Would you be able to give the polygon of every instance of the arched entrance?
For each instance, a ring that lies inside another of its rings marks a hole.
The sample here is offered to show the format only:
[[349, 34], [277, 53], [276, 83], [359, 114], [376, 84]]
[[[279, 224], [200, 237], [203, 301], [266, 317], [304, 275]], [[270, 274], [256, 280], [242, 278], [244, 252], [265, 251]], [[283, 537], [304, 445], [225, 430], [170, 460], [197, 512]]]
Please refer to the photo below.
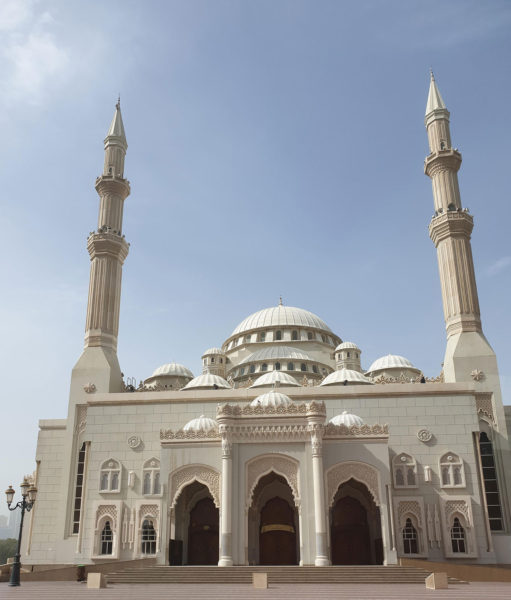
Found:
[[353, 478], [338, 487], [330, 513], [330, 528], [331, 556], [332, 564], [342, 565], [367, 564], [383, 564], [383, 550], [381, 528], [380, 512], [366, 486]]
[[254, 490], [253, 501], [248, 513], [249, 525], [249, 537], [248, 544], [250, 564], [275, 565], [294, 565], [298, 563], [299, 547], [298, 522], [298, 512], [295, 505], [291, 489], [286, 479], [272, 471], [266, 475], [260, 478]]
[[199, 482], [195, 481], [183, 489], [176, 504], [175, 513], [175, 539], [171, 541], [171, 551], [173, 545], [177, 550], [171, 564], [206, 565], [217, 565], [219, 557], [219, 511], [208, 488]]

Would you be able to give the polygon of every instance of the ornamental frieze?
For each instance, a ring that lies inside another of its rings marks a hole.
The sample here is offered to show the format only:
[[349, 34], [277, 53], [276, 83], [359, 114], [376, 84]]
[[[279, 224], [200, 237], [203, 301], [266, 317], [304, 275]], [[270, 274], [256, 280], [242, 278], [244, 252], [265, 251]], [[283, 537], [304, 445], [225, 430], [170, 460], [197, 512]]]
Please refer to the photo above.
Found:
[[349, 427], [343, 424], [339, 425], [336, 425], [332, 423], [328, 423], [325, 427], [324, 432], [324, 438], [349, 437], [363, 437], [384, 436], [388, 436], [389, 432], [389, 428], [388, 424], [381, 425], [381, 424], [370, 425], [364, 424], [360, 426], [353, 425]]
[[202, 430], [196, 431], [191, 430], [187, 431], [181, 430], [175, 432], [169, 429], [168, 430], [160, 429], [160, 440], [219, 440], [220, 438], [217, 429], [213, 428], [213, 429], [206, 431]]

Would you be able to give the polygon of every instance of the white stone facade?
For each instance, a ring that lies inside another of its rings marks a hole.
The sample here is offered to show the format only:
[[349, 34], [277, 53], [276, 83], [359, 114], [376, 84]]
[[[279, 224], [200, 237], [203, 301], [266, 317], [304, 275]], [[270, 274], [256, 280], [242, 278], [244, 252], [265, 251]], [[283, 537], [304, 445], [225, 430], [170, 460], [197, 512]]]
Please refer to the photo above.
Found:
[[[73, 371], [68, 418], [41, 422], [36, 459], [37, 502], [26, 523], [22, 560], [26, 564], [82, 564], [156, 556], [159, 564], [267, 564], [276, 558], [296, 564], [395, 564], [400, 556], [483, 563], [511, 563], [510, 464], [508, 434], [495, 357], [481, 330], [470, 243], [471, 220], [462, 212], [456, 173], [462, 157], [450, 148], [449, 114], [432, 79], [426, 124], [432, 149], [425, 168], [433, 180], [436, 212], [429, 230], [438, 250], [448, 337], [444, 373], [432, 381], [402, 357], [384, 357], [385, 368], [329, 385], [319, 385], [329, 373], [346, 368], [360, 372], [360, 350], [356, 344], [344, 344], [319, 318], [307, 311], [280, 305], [250, 316], [227, 337], [222, 346], [203, 353], [203, 377], [194, 379], [183, 365], [164, 365], [138, 387], [122, 382], [116, 352], [122, 265], [129, 249], [122, 233], [122, 207], [130, 187], [123, 174], [127, 145], [119, 105], [106, 139], [105, 171], [95, 184], [101, 199], [98, 230], [90, 235], [91, 277], [85, 349]], [[249, 404], [267, 390], [253, 385], [259, 377], [281, 370], [286, 376], [273, 378], [279, 393], [254, 405]], [[465, 286], [450, 285], [460, 263]], [[338, 425], [328, 422], [347, 410]]]

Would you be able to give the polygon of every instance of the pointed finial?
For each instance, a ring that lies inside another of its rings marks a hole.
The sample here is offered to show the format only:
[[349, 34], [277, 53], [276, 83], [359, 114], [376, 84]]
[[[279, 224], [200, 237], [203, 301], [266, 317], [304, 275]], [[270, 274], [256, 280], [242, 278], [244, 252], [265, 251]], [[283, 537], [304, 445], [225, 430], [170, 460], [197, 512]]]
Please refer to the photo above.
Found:
[[436, 110], [446, 110], [446, 106], [441, 96], [435, 80], [434, 75], [432, 69], [430, 69], [430, 84], [427, 103], [426, 110], [426, 116], [432, 112]]
[[282, 296], [280, 296], [279, 302], [279, 306], [282, 306], [283, 304]]
[[116, 105], [116, 109], [119, 110], [120, 110], [120, 92], [119, 92], [117, 101]]
[[435, 79], [432, 67], [430, 67], [430, 76], [431, 80], [433, 80], [434, 82]]

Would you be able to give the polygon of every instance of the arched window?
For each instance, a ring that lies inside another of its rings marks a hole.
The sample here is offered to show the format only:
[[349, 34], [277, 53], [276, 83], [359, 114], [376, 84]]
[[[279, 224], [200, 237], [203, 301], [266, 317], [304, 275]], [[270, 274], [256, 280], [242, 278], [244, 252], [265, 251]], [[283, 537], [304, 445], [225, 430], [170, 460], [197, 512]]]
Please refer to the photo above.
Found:
[[302, 370], [300, 371], [307, 371], [307, 365], [305, 363], [301, 363], [300, 369]]
[[214, 357], [212, 357], [210, 358], [211, 364], [214, 364], [215, 360]]
[[245, 335], [244, 338], [244, 343], [249, 343], [251, 340], [251, 335]]
[[266, 371], [268, 370], [268, 365], [265, 363], [263, 363], [261, 367], [261, 371], [265, 372]]
[[405, 554], [418, 554], [418, 540], [417, 531], [413, 525], [411, 519], [407, 517], [406, 521], [405, 526], [402, 531], [403, 543], [403, 550]]
[[255, 373], [255, 367], [256, 369], [255, 365], [251, 365], [249, 370], [251, 374], [252, 373]]
[[243, 366], [240, 370], [240, 376], [244, 375], [245, 371], [245, 369]]
[[294, 370], [294, 363], [292, 362], [288, 362], [287, 366], [287, 370]]
[[281, 330], [277, 330], [275, 334], [275, 339], [278, 340], [282, 340], [282, 332]]
[[111, 555], [113, 548], [113, 532], [111, 528], [110, 521], [107, 520], [105, 523], [101, 533], [101, 555]]
[[350, 358], [350, 352], [347, 352], [347, 358]]
[[393, 462], [394, 484], [395, 488], [413, 488], [417, 487], [417, 478], [416, 463], [412, 456], [405, 453], [402, 453], [394, 457]]
[[100, 473], [100, 492], [104, 493], [107, 492], [120, 492], [120, 466], [119, 462], [113, 459], [109, 459], [103, 463]]
[[261, 342], [265, 342], [266, 336], [266, 332], [260, 332], [258, 336], [258, 341]]
[[309, 340], [313, 340], [313, 333], [310, 331], [308, 331], [307, 334], [307, 339]]
[[152, 555], [156, 554], [156, 532], [153, 521], [150, 519], [144, 519], [142, 527], [142, 536], [141, 550], [142, 554], [147, 555]]
[[161, 493], [160, 478], [160, 461], [154, 457], [149, 459], [144, 463], [143, 470], [143, 495], [157, 495]]
[[323, 343], [326, 343], [326, 336], [323, 334], [321, 334], [321, 339]]
[[465, 478], [463, 462], [459, 456], [451, 452], [446, 452], [440, 459], [439, 463], [442, 487], [465, 487]]
[[501, 505], [493, 445], [489, 437], [486, 432], [479, 433], [479, 442], [480, 458], [483, 476], [485, 493], [490, 527], [491, 531], [503, 531], [503, 526], [502, 509]]
[[274, 368], [276, 370], [280, 370], [281, 368], [281, 364], [280, 362], [276, 362]]
[[465, 531], [457, 517], [454, 517], [453, 525], [450, 531], [452, 550], [453, 553], [466, 553], [466, 542]]
[[312, 368], [313, 372], [317, 374], [318, 373], [318, 369], [317, 365], [313, 365]]
[[296, 340], [300, 339], [298, 337], [298, 332], [297, 330], [293, 330], [292, 333], [292, 340]]

